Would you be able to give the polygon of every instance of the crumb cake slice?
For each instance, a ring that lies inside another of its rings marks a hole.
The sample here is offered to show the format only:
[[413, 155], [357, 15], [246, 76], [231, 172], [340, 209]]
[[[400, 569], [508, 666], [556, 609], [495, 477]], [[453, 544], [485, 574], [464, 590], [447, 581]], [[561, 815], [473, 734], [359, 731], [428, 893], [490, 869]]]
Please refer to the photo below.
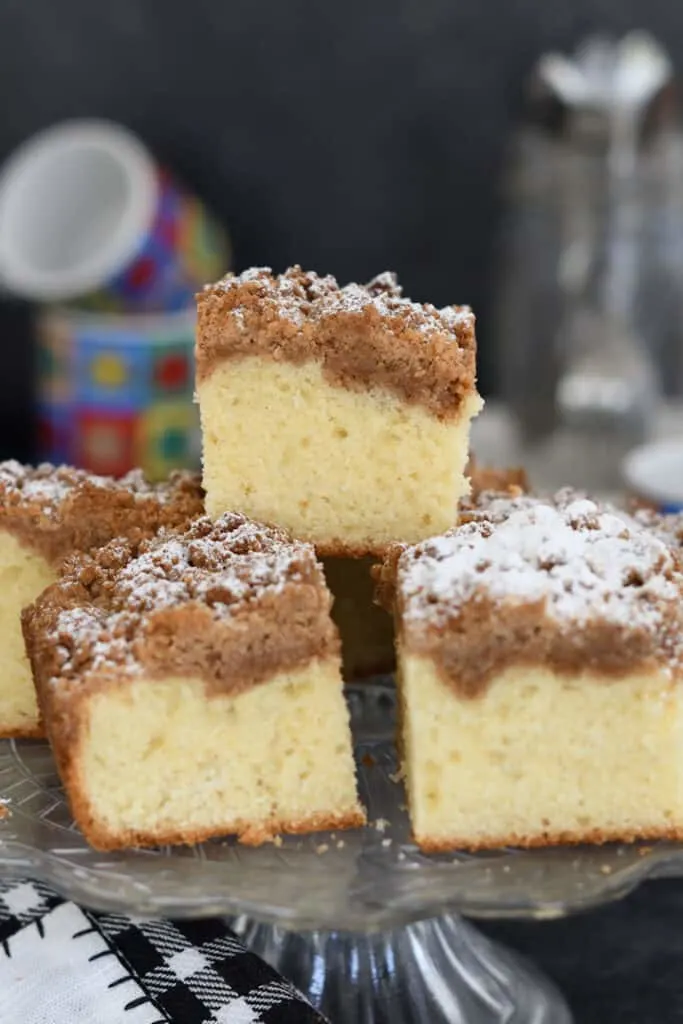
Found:
[[198, 518], [184, 534], [164, 535], [145, 541], [115, 541], [92, 556], [74, 559], [69, 572], [23, 613], [24, 630], [45, 724], [76, 821], [96, 849], [192, 842], [219, 835], [236, 834], [243, 843], [258, 844], [280, 833], [354, 827], [365, 821], [357, 799], [348, 712], [341, 686], [338, 633], [329, 616], [331, 598], [311, 545], [290, 541], [285, 533], [229, 513], [214, 522], [207, 517]]
[[198, 296], [197, 389], [203, 432], [203, 459], [207, 512], [214, 517], [235, 506], [260, 520], [279, 523], [326, 555], [374, 555], [394, 540], [416, 541], [453, 524], [459, 498], [467, 492], [466, 466], [470, 420], [482, 406], [476, 390], [474, 316], [468, 307], [437, 308], [404, 299], [394, 274], [384, 273], [365, 285], [339, 286], [333, 276], [320, 277], [294, 266], [278, 277], [267, 268], [256, 268], [209, 286]]
[[403, 751], [412, 825], [417, 842], [426, 851], [663, 838], [683, 839], [683, 686], [681, 656], [683, 629], [683, 581], [676, 552], [649, 528], [609, 508], [565, 492], [548, 501], [523, 495], [482, 501], [470, 520], [444, 535], [388, 554], [381, 572], [379, 593], [396, 612]]
[[74, 551], [91, 549], [132, 530], [151, 535], [161, 526], [185, 526], [190, 519], [203, 511], [203, 497], [198, 477], [176, 472], [166, 484], [150, 485], [138, 470], [119, 480], [94, 476], [81, 470], [44, 464], [37, 468], [26, 467], [14, 461], [0, 462], [0, 641], [3, 653], [3, 670], [0, 676], [0, 737], [33, 737], [43, 735], [30, 670], [25, 653], [20, 620], [21, 609], [57, 578], [60, 562]]

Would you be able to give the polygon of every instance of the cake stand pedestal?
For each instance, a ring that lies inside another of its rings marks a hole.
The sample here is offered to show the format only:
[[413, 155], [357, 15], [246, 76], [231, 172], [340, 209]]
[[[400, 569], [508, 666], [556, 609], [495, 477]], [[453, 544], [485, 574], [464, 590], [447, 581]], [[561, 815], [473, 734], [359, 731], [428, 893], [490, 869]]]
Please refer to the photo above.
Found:
[[455, 914], [418, 922], [386, 933], [313, 932], [295, 933], [242, 916], [227, 918], [230, 927], [252, 951], [265, 960], [299, 989], [333, 1024], [571, 1024], [571, 1014], [553, 985], [522, 958], [485, 938], [473, 926]]

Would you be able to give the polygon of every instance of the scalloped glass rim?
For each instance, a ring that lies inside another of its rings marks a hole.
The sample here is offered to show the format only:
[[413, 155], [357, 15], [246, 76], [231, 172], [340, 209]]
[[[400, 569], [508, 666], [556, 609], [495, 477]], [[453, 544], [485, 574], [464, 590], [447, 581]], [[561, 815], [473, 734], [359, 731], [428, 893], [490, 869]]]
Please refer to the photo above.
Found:
[[649, 877], [683, 874], [683, 845], [670, 843], [561, 848], [528, 851], [502, 850], [489, 853], [424, 856], [411, 843], [402, 785], [396, 779], [396, 754], [394, 746], [394, 690], [390, 680], [348, 686], [362, 795], [371, 823], [365, 830], [283, 838], [282, 846], [242, 847], [228, 839], [191, 846], [101, 854], [90, 848], [74, 825], [46, 743], [35, 741], [0, 741], [0, 797], [9, 798], [10, 815], [0, 821], [0, 870], [5, 875], [37, 877], [77, 902], [104, 911], [178, 918], [242, 914], [293, 929], [385, 930], [454, 910], [470, 916], [551, 918], [619, 898]]

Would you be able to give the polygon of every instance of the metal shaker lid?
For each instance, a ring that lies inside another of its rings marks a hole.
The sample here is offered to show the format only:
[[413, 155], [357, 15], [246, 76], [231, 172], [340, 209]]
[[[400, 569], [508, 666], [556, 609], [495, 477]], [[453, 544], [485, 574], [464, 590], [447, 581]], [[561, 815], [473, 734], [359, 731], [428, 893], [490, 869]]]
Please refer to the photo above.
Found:
[[675, 104], [673, 66], [663, 47], [646, 32], [632, 32], [618, 40], [599, 35], [591, 36], [581, 43], [573, 55], [567, 56], [557, 53], [546, 53], [538, 60], [530, 79], [528, 91], [531, 119], [553, 133], [564, 133], [571, 124], [572, 133], [585, 134], [602, 133], [605, 124], [615, 117], [624, 116], [635, 118], [646, 133], [648, 125], [670, 117]]

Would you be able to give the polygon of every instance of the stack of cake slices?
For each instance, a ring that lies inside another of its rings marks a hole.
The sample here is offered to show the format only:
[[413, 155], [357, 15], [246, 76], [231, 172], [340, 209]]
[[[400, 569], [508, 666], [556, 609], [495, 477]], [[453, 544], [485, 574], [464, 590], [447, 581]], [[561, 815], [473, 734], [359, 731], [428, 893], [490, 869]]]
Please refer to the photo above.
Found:
[[567, 491], [551, 497], [533, 496], [521, 471], [483, 471], [469, 460], [469, 426], [482, 404], [476, 390], [474, 317], [468, 307], [435, 308], [405, 299], [393, 274], [346, 286], [295, 267], [279, 276], [259, 267], [209, 286], [198, 296], [197, 387], [203, 434], [203, 480], [181, 476], [153, 489], [136, 476], [117, 482], [48, 467], [29, 471], [11, 462], [0, 469], [0, 575], [6, 582], [0, 615], [11, 665], [0, 684], [0, 731], [9, 736], [48, 735], [76, 820], [91, 843], [101, 849], [183, 842], [232, 833], [245, 843], [261, 843], [282, 833], [356, 827], [366, 820], [357, 795], [349, 720], [341, 681], [391, 669], [396, 656], [402, 754], [414, 837], [424, 851], [678, 836], [683, 833], [683, 790], [677, 753], [683, 736], [681, 524], [650, 514], [631, 515]]

